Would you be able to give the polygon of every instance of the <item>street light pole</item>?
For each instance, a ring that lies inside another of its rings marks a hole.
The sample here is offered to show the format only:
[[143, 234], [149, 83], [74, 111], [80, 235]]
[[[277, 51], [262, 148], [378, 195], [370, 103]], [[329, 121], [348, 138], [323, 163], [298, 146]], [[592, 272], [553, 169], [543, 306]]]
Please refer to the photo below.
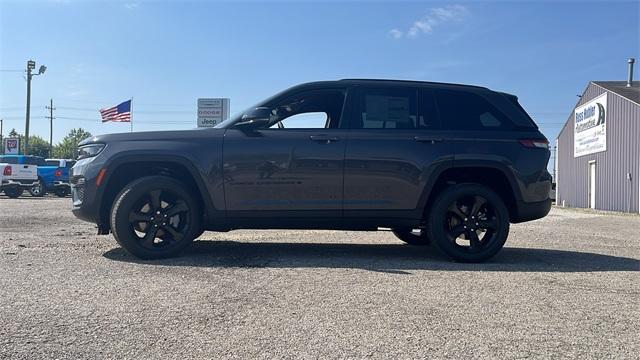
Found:
[[35, 61], [29, 60], [27, 63], [27, 89], [26, 112], [25, 128], [24, 149], [24, 155], [28, 155], [28, 145], [29, 133], [30, 111], [31, 84], [32, 76], [32, 70], [35, 69]]
[[42, 75], [46, 70], [46, 66], [41, 65], [37, 74], [32, 74], [32, 70], [35, 70], [36, 62], [30, 59], [27, 63], [27, 92], [26, 113], [25, 126], [24, 151], [24, 155], [28, 155], [29, 128], [30, 117], [31, 87], [31, 81], [33, 76], [38, 75]]

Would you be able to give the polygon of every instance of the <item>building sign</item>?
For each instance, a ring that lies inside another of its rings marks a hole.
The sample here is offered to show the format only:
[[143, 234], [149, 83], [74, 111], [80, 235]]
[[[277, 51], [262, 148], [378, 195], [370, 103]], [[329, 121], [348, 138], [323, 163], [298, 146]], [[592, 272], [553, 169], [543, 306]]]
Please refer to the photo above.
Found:
[[606, 151], [606, 123], [607, 101], [607, 93], [604, 94], [575, 109], [574, 116], [574, 157], [578, 157], [599, 152]]
[[4, 141], [4, 154], [9, 155], [15, 155], [19, 154], [19, 138], [5, 138]]
[[198, 127], [212, 127], [227, 119], [229, 116], [230, 98], [198, 98], [198, 110], [197, 121]]

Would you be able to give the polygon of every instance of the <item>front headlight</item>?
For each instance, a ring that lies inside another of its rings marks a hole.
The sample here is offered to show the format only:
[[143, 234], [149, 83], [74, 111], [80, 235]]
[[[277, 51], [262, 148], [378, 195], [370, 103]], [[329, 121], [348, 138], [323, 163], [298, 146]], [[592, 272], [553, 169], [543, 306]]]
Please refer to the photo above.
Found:
[[105, 145], [106, 144], [87, 144], [89, 145], [84, 145], [79, 147], [78, 150], [78, 155], [77, 160], [80, 160], [86, 158], [93, 157], [97, 155], [104, 149]]

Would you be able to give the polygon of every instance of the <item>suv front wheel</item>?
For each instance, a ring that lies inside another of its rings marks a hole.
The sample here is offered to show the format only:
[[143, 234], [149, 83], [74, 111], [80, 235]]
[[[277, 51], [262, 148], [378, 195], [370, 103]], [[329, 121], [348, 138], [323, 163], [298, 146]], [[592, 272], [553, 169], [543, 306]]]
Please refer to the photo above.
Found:
[[509, 230], [509, 213], [502, 199], [492, 190], [482, 185], [476, 184], [458, 184], [445, 189], [435, 201], [431, 209], [428, 226], [430, 237], [438, 248], [453, 259], [462, 262], [482, 262], [496, 255], [502, 248], [507, 238]]
[[197, 202], [187, 190], [185, 184], [171, 178], [163, 176], [149, 176], [133, 181], [124, 188], [116, 198], [110, 216], [111, 228], [118, 243], [130, 253], [142, 259], [155, 259], [176, 256], [194, 240], [201, 230], [200, 210]]

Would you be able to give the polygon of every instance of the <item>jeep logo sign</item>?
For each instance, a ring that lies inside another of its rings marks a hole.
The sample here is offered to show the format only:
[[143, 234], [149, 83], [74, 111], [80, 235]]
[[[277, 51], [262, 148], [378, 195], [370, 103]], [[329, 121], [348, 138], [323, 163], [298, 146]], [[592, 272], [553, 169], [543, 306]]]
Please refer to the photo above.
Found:
[[230, 98], [198, 98], [197, 123], [198, 127], [212, 127], [227, 119], [229, 116], [229, 112]]
[[5, 138], [4, 141], [4, 154], [11, 155], [15, 155], [19, 154], [19, 139], [17, 138]]

